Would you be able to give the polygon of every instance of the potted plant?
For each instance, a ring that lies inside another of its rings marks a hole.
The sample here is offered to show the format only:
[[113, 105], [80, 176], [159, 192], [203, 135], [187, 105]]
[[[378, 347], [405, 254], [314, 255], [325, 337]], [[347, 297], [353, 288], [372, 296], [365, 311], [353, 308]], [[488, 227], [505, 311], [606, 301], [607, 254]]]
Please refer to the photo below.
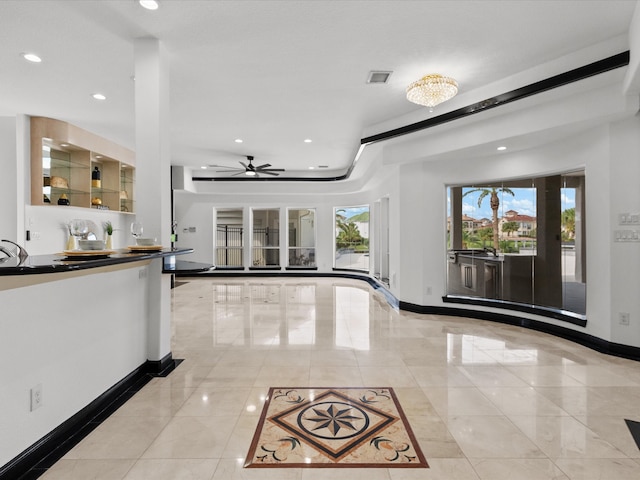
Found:
[[113, 225], [112, 225], [111, 221], [105, 221], [107, 222], [103, 222], [103, 227], [105, 234], [105, 248], [109, 250], [113, 248], [112, 243], [112, 235], [114, 231]]

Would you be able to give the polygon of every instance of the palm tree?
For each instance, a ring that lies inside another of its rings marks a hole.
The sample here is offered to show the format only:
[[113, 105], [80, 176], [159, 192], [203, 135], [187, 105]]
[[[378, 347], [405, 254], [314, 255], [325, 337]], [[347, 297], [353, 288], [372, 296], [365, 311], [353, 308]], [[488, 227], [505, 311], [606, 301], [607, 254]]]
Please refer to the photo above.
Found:
[[357, 226], [354, 222], [350, 222], [346, 223], [342, 223], [338, 224], [338, 228], [341, 230], [337, 238], [338, 246], [342, 247], [346, 247], [353, 246], [356, 244], [360, 244], [362, 240], [359, 230]]
[[493, 236], [493, 247], [497, 252], [499, 248], [498, 227], [498, 211], [500, 203], [499, 201], [498, 192], [509, 194], [515, 196], [514, 192], [510, 189], [506, 187], [478, 187], [470, 190], [464, 193], [463, 197], [473, 193], [480, 192], [477, 202], [479, 209], [485, 197], [490, 196], [490, 206], [492, 210]]

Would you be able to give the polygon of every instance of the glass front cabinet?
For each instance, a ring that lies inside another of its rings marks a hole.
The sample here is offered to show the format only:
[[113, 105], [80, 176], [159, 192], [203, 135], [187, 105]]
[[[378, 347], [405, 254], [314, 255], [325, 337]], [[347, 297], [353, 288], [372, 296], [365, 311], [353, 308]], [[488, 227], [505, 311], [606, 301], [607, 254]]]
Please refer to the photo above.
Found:
[[49, 205], [72, 206], [130, 213], [135, 213], [134, 191], [135, 173], [135, 159], [134, 152], [89, 132], [62, 121], [41, 117], [31, 117], [31, 205]]

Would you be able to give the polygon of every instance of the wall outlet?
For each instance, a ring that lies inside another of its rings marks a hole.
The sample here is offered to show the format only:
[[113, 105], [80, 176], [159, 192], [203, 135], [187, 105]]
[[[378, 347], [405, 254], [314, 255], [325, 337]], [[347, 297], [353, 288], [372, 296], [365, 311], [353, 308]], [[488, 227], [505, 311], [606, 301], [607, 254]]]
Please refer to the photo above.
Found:
[[619, 312], [619, 324], [622, 325], [626, 326], [630, 325], [630, 314], [628, 313]]
[[42, 406], [42, 386], [43, 385], [39, 384], [30, 389], [30, 411], [33, 411], [37, 409]]
[[432, 288], [431, 286], [427, 286], [426, 291], [426, 295], [432, 295]]

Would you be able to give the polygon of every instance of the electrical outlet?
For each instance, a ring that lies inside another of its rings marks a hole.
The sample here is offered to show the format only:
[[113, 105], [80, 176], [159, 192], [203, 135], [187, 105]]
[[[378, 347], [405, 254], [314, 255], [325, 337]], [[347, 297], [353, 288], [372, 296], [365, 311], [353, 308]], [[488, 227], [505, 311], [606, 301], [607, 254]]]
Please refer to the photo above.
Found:
[[39, 384], [30, 389], [30, 411], [33, 411], [37, 409], [42, 406], [42, 386], [43, 385]]
[[619, 324], [622, 325], [626, 326], [630, 325], [630, 314], [628, 313], [619, 312]]
[[426, 289], [426, 294], [428, 295], [432, 295], [432, 287], [430, 286], [429, 285]]

